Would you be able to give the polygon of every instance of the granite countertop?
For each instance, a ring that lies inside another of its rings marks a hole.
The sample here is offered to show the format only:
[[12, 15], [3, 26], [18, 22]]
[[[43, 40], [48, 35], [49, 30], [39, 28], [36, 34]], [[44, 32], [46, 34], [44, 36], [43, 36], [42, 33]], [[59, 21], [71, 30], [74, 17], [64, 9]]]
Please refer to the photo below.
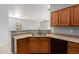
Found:
[[79, 37], [66, 35], [58, 34], [46, 34], [46, 36], [32, 36], [32, 34], [24, 34], [22, 35], [17, 35], [12, 37], [15, 39], [20, 39], [30, 37], [48, 37], [55, 38], [68, 41], [79, 43]]
[[63, 40], [69, 41], [72, 42], [79, 43], [79, 37], [77, 36], [73, 36], [60, 34], [52, 34], [51, 37], [53, 38], [57, 38]]

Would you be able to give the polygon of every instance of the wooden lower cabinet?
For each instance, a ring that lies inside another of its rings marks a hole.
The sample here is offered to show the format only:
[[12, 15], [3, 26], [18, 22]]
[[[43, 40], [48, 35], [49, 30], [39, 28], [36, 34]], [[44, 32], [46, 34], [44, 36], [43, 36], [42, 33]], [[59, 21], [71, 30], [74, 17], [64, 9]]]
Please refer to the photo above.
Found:
[[59, 39], [53, 38], [51, 38], [51, 54], [67, 54], [67, 41]]
[[25, 38], [23, 39], [18, 39], [17, 42], [17, 46], [16, 49], [17, 47], [16, 53], [19, 54], [28, 54], [29, 52], [29, 38]]
[[55, 54], [79, 54], [79, 43], [69, 42], [59, 39], [46, 37], [28, 37], [30, 38], [25, 38], [16, 40], [16, 53], [19, 54], [50, 54], [48, 53]]
[[16, 49], [17, 49], [16, 53], [19, 54], [36, 54], [49, 53], [50, 51], [50, 38], [46, 37], [28, 37], [30, 38], [18, 39], [17, 41], [17, 45]]
[[50, 45], [49, 41], [50, 43], [49, 39], [50, 41], [50, 39], [46, 37], [38, 37], [40, 38], [36, 37], [31, 37], [30, 40], [30, 53], [34, 54], [38, 53], [36, 54], [49, 53]]
[[41, 49], [40, 47], [40, 53], [50, 53], [50, 38], [40, 38], [40, 45]]
[[79, 54], [79, 43], [69, 42], [68, 43], [68, 54]]
[[68, 46], [68, 54], [79, 54], [79, 49], [71, 46]]
[[39, 39], [35, 37], [31, 37], [30, 40], [29, 44], [30, 43], [29, 47], [30, 45], [30, 53], [35, 54], [35, 53], [39, 53], [40, 49], [40, 43]]

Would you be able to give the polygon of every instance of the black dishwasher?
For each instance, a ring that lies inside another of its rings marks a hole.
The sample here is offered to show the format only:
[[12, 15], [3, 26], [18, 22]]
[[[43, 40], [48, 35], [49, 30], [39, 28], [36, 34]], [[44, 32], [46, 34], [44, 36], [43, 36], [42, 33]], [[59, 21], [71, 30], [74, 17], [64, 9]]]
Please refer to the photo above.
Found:
[[51, 38], [51, 54], [67, 54], [67, 41], [59, 39], [53, 38]]

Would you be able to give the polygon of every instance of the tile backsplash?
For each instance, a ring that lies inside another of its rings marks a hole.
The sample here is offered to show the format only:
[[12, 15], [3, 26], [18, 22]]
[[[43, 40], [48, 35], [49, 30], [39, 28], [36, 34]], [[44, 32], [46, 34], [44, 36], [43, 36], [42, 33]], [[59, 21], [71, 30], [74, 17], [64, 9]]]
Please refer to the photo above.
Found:
[[79, 27], [51, 27], [51, 33], [56, 33], [63, 34], [72, 35], [79, 36]]

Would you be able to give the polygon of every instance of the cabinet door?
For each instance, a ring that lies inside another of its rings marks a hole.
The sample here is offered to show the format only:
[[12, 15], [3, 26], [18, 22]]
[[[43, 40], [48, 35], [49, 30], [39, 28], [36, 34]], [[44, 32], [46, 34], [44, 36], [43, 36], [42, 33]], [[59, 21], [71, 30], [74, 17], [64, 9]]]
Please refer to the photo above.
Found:
[[68, 46], [68, 54], [79, 54], [79, 48], [71, 47], [73, 46]]
[[29, 52], [29, 39], [27, 38], [25, 39], [18, 39], [17, 42], [17, 52], [15, 53], [20, 54], [28, 54]]
[[68, 54], [79, 54], [79, 43], [69, 42], [68, 43]]
[[51, 26], [58, 26], [58, 11], [54, 12], [51, 12]]
[[50, 53], [50, 38], [47, 38], [43, 37], [39, 39], [40, 41], [41, 46], [40, 47], [40, 53]]
[[75, 5], [77, 6], [74, 6], [72, 10], [73, 10], [73, 15], [72, 13], [73, 19], [71, 21], [71, 25], [79, 25], [79, 5]]
[[59, 25], [62, 26], [69, 26], [70, 24], [70, 17], [69, 8], [67, 8], [59, 10]]
[[66, 54], [67, 52], [67, 42], [66, 41], [54, 38], [51, 38], [51, 53], [54, 54]]
[[39, 53], [40, 47], [40, 42], [37, 37], [31, 37], [30, 40], [30, 53], [36, 54], [34, 53]]

